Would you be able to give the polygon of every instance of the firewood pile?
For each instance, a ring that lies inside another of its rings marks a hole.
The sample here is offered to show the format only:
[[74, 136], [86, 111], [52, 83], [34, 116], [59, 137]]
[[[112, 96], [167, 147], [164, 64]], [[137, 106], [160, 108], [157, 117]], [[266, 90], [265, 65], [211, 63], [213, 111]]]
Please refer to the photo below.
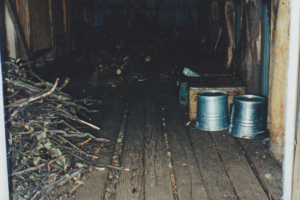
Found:
[[61, 85], [58, 78], [54, 84], [44, 81], [34, 74], [32, 79], [27, 78], [27, 72], [18, 61], [12, 62], [5, 62], [3, 66], [5, 97], [5, 110], [6, 128], [8, 143], [8, 152], [9, 174], [11, 183], [12, 199], [65, 199], [73, 195], [77, 188], [84, 184], [83, 180], [94, 170], [102, 170], [106, 167], [122, 170], [129, 170], [127, 169], [98, 163], [99, 156], [111, 147], [109, 139], [97, 137], [90, 133], [93, 130], [100, 130], [100, 128], [87, 121], [80, 119], [77, 115], [81, 112], [81, 116], [96, 111], [88, 109], [76, 101], [72, 101], [72, 97], [62, 91], [70, 79], [66, 79]]

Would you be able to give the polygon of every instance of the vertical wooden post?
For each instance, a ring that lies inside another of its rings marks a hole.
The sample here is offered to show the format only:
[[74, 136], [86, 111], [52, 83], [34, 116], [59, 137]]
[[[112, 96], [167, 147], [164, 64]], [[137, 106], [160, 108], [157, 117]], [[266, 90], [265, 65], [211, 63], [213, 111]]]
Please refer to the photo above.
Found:
[[285, 115], [286, 85], [287, 69], [288, 65], [289, 45], [289, 27], [290, 17], [289, 0], [272, 0], [271, 3], [271, 31], [270, 54], [270, 64], [269, 87], [269, 127], [271, 135], [270, 136], [270, 149], [273, 154], [275, 158], [280, 164], [282, 163], [284, 144]]
[[7, 54], [8, 57], [11, 58], [15, 59], [18, 57], [17, 44], [17, 38], [15, 30], [11, 16], [8, 10], [8, 8], [6, 4], [5, 6], [4, 12], [5, 26], [4, 24], [5, 32], [5, 46]]
[[[30, 21], [29, 4], [29, 0], [15, 0], [16, 7], [17, 13], [19, 17], [21, 25], [21, 26], [23, 29], [24, 35], [30, 52]], [[20, 44], [19, 45], [19, 52], [21, 55], [25, 55], [25, 53]]]
[[57, 50], [56, 33], [56, 27], [55, 12], [56, 0], [52, 0], [50, 1], [51, 3], [51, 8], [50, 6], [51, 14], [51, 20], [52, 36], [52, 45], [53, 59], [55, 60], [57, 57]]
[[24, 55], [24, 59], [28, 60], [30, 57], [30, 53], [26, 40], [21, 24], [17, 13], [16, 8], [14, 4], [11, 0], [5, 0], [5, 2], [9, 11], [11, 18], [13, 22], [14, 26], [15, 29], [19, 40], [23, 49], [25, 54]]
[[208, 24], [209, 32], [209, 48], [210, 54], [213, 54], [214, 52], [215, 45], [217, 40], [220, 28], [220, 7], [219, 2], [218, 0], [214, 0], [208, 3], [208, 7], [210, 10], [209, 12], [208, 10], [209, 20]]
[[245, 20], [246, 16], [245, 9], [245, 5], [244, 0], [241, 0], [240, 3], [241, 3], [240, 8], [241, 8], [240, 13], [240, 21], [236, 23], [240, 23], [240, 28], [239, 32], [240, 32], [239, 38], [238, 45], [236, 48], [236, 61], [237, 67], [236, 71], [238, 75], [239, 74], [244, 81], [246, 80], [245, 71], [245, 64], [244, 60], [245, 54], [246, 33], [246, 24]]
[[66, 0], [62, 0], [63, 17], [63, 25], [64, 39], [67, 39], [68, 32], [66, 31], [68, 31], [67, 28], [67, 7]]
[[260, 83], [259, 85], [260, 75], [260, 70], [261, 48], [261, 20], [262, 0], [245, 0], [246, 26], [246, 33], [245, 56], [244, 60], [245, 72], [245, 76], [246, 80], [245, 80], [247, 87], [247, 92], [250, 93], [255, 94], [259, 93]]
[[233, 70], [234, 66], [234, 61], [235, 43], [235, 8], [234, 4], [232, 0], [226, 0], [225, 5], [225, 17], [227, 41], [227, 54], [225, 64], [226, 62], [226, 68], [230, 70]]

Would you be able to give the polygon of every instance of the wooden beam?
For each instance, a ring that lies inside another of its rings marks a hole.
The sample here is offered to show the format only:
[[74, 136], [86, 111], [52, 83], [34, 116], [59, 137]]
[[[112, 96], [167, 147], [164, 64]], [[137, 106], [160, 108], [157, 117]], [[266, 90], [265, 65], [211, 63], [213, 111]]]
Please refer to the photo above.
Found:
[[221, 34], [222, 28], [220, 31], [221, 26], [220, 21], [220, 4], [219, 0], [215, 0], [211, 1], [208, 1], [208, 21], [209, 45], [209, 52], [212, 56], [215, 52], [215, 46], [219, 36]]
[[133, 88], [131, 96], [131, 101], [129, 107], [129, 111], [127, 125], [124, 141], [123, 152], [121, 160], [121, 166], [125, 167], [130, 169], [130, 172], [126, 171], [120, 171], [119, 180], [118, 184], [116, 188], [116, 193], [115, 200], [122, 200], [127, 199], [134, 200], [145, 199], [144, 186], [144, 166], [144, 139], [145, 125], [144, 127], [145, 119], [144, 104], [145, 86], [145, 82], [141, 82]]
[[160, 84], [156, 81], [151, 80], [147, 82], [146, 87], [146, 93], [144, 101], [145, 103], [145, 118], [144, 149], [145, 153], [144, 157], [145, 175], [144, 181], [145, 189], [145, 199], [151, 200], [173, 200], [172, 188], [169, 169], [169, 163], [166, 151], [166, 144], [164, 140], [162, 121], [162, 113], [161, 106], [159, 100], [159, 94], [158, 89]]
[[66, 0], [62, 0], [63, 17], [63, 30], [65, 37], [64, 39], [66, 39], [68, 34], [67, 29], [67, 5]]
[[0, 39], [1, 43], [0, 48], [1, 53], [0, 56], [1, 56], [3, 60], [7, 59], [7, 54], [5, 38], [6, 38], [5, 27], [5, 3], [2, 1], [0, 1]]
[[52, 47], [53, 59], [55, 60], [57, 57], [57, 50], [56, 33], [56, 23], [55, 6], [56, 0], [50, 0], [50, 3], [51, 7], [50, 5], [51, 19], [51, 24], [52, 40]]
[[273, 154], [275, 158], [280, 164], [282, 163], [284, 146], [284, 134], [285, 124], [284, 120], [285, 118], [286, 82], [288, 62], [289, 48], [289, 25], [290, 17], [289, 0], [275, 0], [271, 2], [271, 31], [270, 54], [270, 64], [269, 87], [269, 127], [271, 135], [270, 136], [270, 149]]
[[246, 38], [244, 64], [245, 70], [244, 75], [248, 93], [257, 94], [259, 93], [260, 71], [261, 46], [261, 16], [262, 4], [261, 0], [245, 0], [246, 24]]
[[[15, 0], [16, 7], [17, 13], [19, 17], [21, 25], [22, 26], [26, 41], [28, 45], [29, 51], [30, 49], [30, 43], [31, 45], [30, 38], [30, 21], [29, 4], [29, 0]], [[25, 55], [25, 53], [22, 47], [21, 48], [21, 44], [19, 44], [19, 51], [20, 55]]]
[[5, 0], [5, 2], [7, 6], [11, 17], [17, 34], [19, 41], [20, 39], [21, 47], [23, 48], [25, 55], [24, 54], [24, 59], [29, 60], [31, 56], [30, 57], [30, 53], [28, 45], [26, 41], [26, 38], [24, 33], [23, 30], [22, 26], [17, 13], [16, 8], [12, 0]]
[[7, 56], [10, 58], [16, 59], [18, 57], [17, 44], [17, 37], [13, 22], [9, 12], [7, 6], [5, 6], [5, 12], [4, 10], [5, 18], [5, 26], [3, 26], [5, 29], [5, 45], [2, 45], [6, 47]]
[[225, 62], [225, 67], [230, 70], [233, 70], [234, 66], [234, 59], [235, 45], [235, 8], [234, 4], [232, 0], [226, 0], [225, 5], [225, 16], [226, 30], [225, 30], [227, 37], [227, 54]]

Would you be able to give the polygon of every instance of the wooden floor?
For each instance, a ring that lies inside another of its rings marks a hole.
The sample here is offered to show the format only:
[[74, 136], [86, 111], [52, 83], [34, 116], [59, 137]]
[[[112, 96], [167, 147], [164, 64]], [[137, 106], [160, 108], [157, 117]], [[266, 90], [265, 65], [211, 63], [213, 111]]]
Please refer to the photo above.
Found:
[[250, 199], [259, 200], [270, 199], [279, 200], [282, 194], [281, 170], [260, 140], [244, 140], [234, 138], [228, 135], [227, 131], [213, 132], [206, 132], [195, 129], [193, 123], [186, 127], [187, 116], [180, 107], [174, 88], [170, 81], [160, 81], [148, 80], [143, 82], [137, 82], [127, 87], [125, 86], [115, 93], [114, 97], [105, 108], [99, 121], [101, 127], [100, 136], [111, 138], [115, 148], [105, 154], [98, 161], [102, 163], [111, 163], [117, 166], [127, 167], [131, 171], [113, 171], [109, 169], [93, 172], [91, 177], [85, 181], [85, 185], [80, 188], [75, 195], [76, 199], [108, 199], [125, 200], [140, 199], [167, 200], [178, 199], [183, 200], [198, 199]]

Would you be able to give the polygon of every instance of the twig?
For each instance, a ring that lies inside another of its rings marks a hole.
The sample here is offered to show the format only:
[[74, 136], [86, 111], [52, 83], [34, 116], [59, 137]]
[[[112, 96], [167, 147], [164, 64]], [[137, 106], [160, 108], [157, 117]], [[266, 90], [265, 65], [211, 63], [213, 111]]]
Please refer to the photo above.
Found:
[[32, 73], [36, 78], [40, 80], [42, 84], [46, 86], [48, 90], [48, 85], [40, 78], [39, 77], [39, 76], [34, 73]]
[[94, 129], [99, 130], [100, 130], [100, 128], [94, 125], [89, 123], [77, 118], [76, 116], [77, 120], [75, 121], [77, 121], [88, 126], [89, 126]]
[[74, 177], [79, 175], [84, 169], [85, 168], [81, 168], [73, 172], [70, 172], [64, 175], [64, 177], [63, 177], [58, 180], [47, 185], [45, 185], [44, 189], [45, 187], [45, 189], [52, 186], [52, 185], [57, 186], [62, 186], [68, 182], [70, 180], [74, 178]]
[[80, 119], [76, 116], [74, 116], [65, 110], [57, 107], [58, 106], [48, 105], [48, 106], [53, 108], [65, 114], [60, 114], [58, 115], [64, 116], [68, 118], [73, 120], [91, 127], [92, 128], [98, 130], [100, 130], [100, 128], [96, 126], [84, 121]]
[[57, 78], [55, 83], [53, 87], [47, 92], [39, 96], [35, 97], [31, 97], [27, 100], [30, 102], [35, 101], [39, 99], [44, 98], [48, 96], [52, 93], [53, 93], [57, 86], [59, 81], [59, 78]]
[[89, 164], [98, 166], [99, 167], [106, 167], [119, 170], [126, 171], [130, 171], [130, 169], [128, 168], [123, 167], [119, 167], [107, 164], [101, 164], [97, 163], [95, 164], [92, 162], [80, 157], [81, 156], [79, 156], [68, 151], [67, 153], [75, 157], [80, 160]]
[[27, 105], [28, 103], [44, 98], [48, 96], [52, 93], [53, 93], [55, 89], [57, 86], [59, 79], [60, 78], [58, 78], [55, 83], [53, 87], [47, 92], [37, 96], [28, 98], [20, 99], [11, 104], [7, 106], [4, 107], [6, 108], [19, 107], [23, 107]]
[[45, 163], [39, 165], [35, 167], [31, 167], [21, 171], [13, 173], [10, 175], [13, 176], [20, 175], [21, 174], [30, 172], [38, 170], [43, 167], [51, 164], [55, 162], [64, 158], [65, 158], [66, 155], [63, 155], [59, 157], [49, 161]]
[[59, 91], [61, 91], [68, 83], [70, 79], [71, 78], [67, 77], [62, 85], [58, 88], [56, 89]]
[[64, 137], [75, 137], [82, 138], [89, 137], [98, 142], [110, 142], [110, 140], [105, 138], [97, 138], [89, 133], [85, 133], [79, 132], [77, 130], [77, 134], [69, 134], [66, 132], [62, 130], [48, 130], [48, 132], [52, 135], [56, 134], [54, 133], [59, 133], [64, 135]]
[[66, 139], [58, 135], [55, 135], [62, 140], [64, 142], [65, 142], [69, 144], [77, 150], [84, 154], [85, 155], [89, 157], [96, 158], [98, 157], [94, 155], [91, 155], [87, 153], [72, 143]]

